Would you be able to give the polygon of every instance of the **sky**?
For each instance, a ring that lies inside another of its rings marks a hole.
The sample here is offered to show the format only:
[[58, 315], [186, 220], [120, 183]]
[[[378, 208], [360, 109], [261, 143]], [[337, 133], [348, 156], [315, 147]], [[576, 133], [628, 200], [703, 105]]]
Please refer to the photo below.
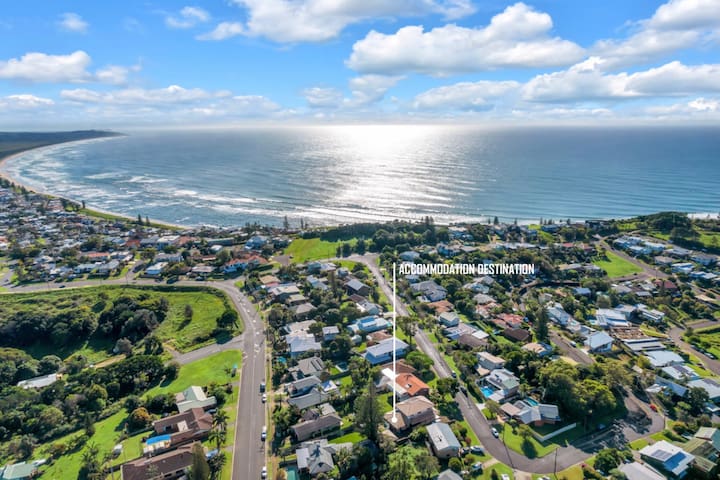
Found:
[[4, 3], [0, 17], [0, 129], [163, 127], [303, 123], [362, 123], [611, 124], [615, 123], [716, 124], [720, 119], [720, 0], [528, 0], [521, 2], [494, 0], [218, 0], [190, 1], [126, 0], [122, 2], [25, 0]]

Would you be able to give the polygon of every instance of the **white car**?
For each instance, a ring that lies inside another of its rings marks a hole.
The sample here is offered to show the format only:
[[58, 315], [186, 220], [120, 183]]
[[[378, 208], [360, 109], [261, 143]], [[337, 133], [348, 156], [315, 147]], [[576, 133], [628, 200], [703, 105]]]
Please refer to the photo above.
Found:
[[261, 435], [261, 440], [266, 440], [267, 432], [267, 428], [264, 424]]
[[264, 393], [263, 393], [262, 397], [262, 401], [264, 404], [267, 400], [267, 395]]
[[496, 438], [499, 438], [499, 434], [498, 430], [494, 427], [492, 427], [491, 430], [492, 435]]
[[507, 474], [502, 474], [501, 476], [501, 480], [510, 480], [510, 476]]
[[263, 466], [261, 472], [261, 478], [264, 479], [267, 477], [267, 467], [265, 466]]

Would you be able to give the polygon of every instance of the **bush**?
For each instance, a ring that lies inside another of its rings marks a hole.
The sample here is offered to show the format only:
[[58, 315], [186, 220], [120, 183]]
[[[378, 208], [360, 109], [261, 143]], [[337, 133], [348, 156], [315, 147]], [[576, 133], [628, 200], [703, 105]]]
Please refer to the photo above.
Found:
[[128, 418], [128, 426], [131, 431], [137, 430], [144, 429], [151, 423], [152, 419], [151, 415], [146, 408], [142, 407], [138, 407], [132, 412]]

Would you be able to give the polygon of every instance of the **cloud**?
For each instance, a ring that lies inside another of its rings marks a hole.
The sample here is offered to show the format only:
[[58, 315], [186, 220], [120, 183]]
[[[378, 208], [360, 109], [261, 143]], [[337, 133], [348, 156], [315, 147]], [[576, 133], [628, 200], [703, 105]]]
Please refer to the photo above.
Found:
[[30, 110], [54, 105], [54, 101], [50, 99], [36, 96], [31, 94], [17, 94], [4, 97], [0, 97], [0, 109], [7, 110]]
[[602, 69], [602, 59], [592, 58], [575, 65], [565, 71], [539, 75], [530, 80], [523, 88], [523, 100], [534, 102], [573, 102], [597, 100], [616, 100], [646, 97], [659, 97], [682, 96], [704, 92], [720, 92], [720, 65], [715, 64], [688, 66], [676, 61], [651, 69], [630, 74], [626, 73], [606, 74]]
[[383, 99], [386, 92], [400, 81], [404, 77], [398, 76], [371, 75], [373, 74], [353, 78], [349, 80], [349, 86], [351, 93], [350, 97], [345, 97], [341, 91], [335, 88], [321, 87], [314, 87], [306, 89], [302, 92], [309, 106], [314, 109], [354, 109], [371, 105]]
[[334, 88], [313, 87], [304, 90], [302, 93], [308, 104], [311, 108], [336, 108], [341, 105], [343, 98], [343, 93]]
[[413, 102], [413, 108], [423, 110], [487, 110], [493, 107], [491, 101], [517, 91], [521, 84], [514, 81], [479, 81], [477, 82], [464, 82], [430, 89], [417, 95]]
[[91, 58], [86, 52], [79, 50], [67, 55], [52, 55], [36, 52], [27, 53], [20, 58], [15, 58], [5, 61], [0, 61], [0, 79], [18, 80], [39, 83], [45, 82], [56, 83], [75, 83], [89, 81], [92, 76], [86, 69], [91, 62]]
[[87, 69], [92, 61], [90, 56], [81, 49], [70, 54], [64, 55], [54, 55], [37, 52], [30, 52], [19, 58], [12, 58], [6, 61], [0, 61], [0, 79], [36, 83], [86, 83], [93, 82], [113, 84], [121, 84], [126, 83], [129, 72], [140, 70], [140, 65], [129, 67], [113, 65], [106, 66], [92, 73]]
[[488, 71], [503, 68], [534, 68], [569, 65], [581, 59], [584, 53], [583, 48], [572, 42], [548, 35], [553, 26], [551, 17], [546, 13], [536, 11], [523, 3], [516, 3], [493, 17], [489, 25], [481, 28], [468, 28], [451, 24], [425, 32], [423, 26], [407, 26], [400, 29], [394, 34], [385, 34], [374, 31], [369, 32], [366, 37], [353, 45], [353, 51], [346, 63], [348, 67], [360, 72], [394, 74], [413, 72], [440, 76], [466, 72]]
[[87, 89], [61, 90], [61, 97], [66, 100], [83, 103], [113, 104], [122, 105], [148, 105], [190, 103], [211, 99], [226, 98], [232, 97], [232, 93], [226, 90], [211, 92], [199, 88], [187, 89], [177, 85], [172, 85], [165, 88], [154, 89], [130, 88], [105, 92]]
[[720, 99], [708, 99], [701, 97], [683, 103], [678, 103], [670, 105], [664, 105], [647, 107], [646, 112], [652, 115], [666, 116], [671, 115], [677, 115], [682, 116], [704, 114], [716, 114], [720, 113]]
[[218, 41], [245, 34], [245, 30], [242, 24], [237, 22], [222, 22], [216, 26], [213, 30], [209, 32], [195, 37], [199, 40], [211, 40]]
[[641, 20], [635, 24], [635, 32], [626, 39], [609, 39], [598, 41], [591, 49], [592, 55], [603, 58], [603, 69], [615, 69], [650, 62], [673, 52], [711, 41], [713, 37], [718, 35], [720, 24], [720, 0], [671, 0], [657, 8], [652, 18]]
[[64, 31], [76, 33], [86, 33], [89, 25], [88, 23], [84, 21], [80, 15], [75, 13], [65, 13], [60, 16], [58, 23], [59, 28]]
[[165, 18], [165, 22], [168, 27], [178, 29], [185, 29], [194, 27], [199, 23], [203, 23], [208, 22], [211, 18], [210, 14], [205, 10], [199, 7], [189, 6], [184, 6], [177, 15], [169, 15]]
[[470, 0], [343, 0], [339, 1], [323, 0], [232, 0], [235, 4], [247, 10], [247, 23], [223, 22], [212, 31], [198, 37], [202, 40], [221, 40], [240, 35], [266, 38], [277, 43], [322, 42], [335, 38], [349, 25], [369, 19], [405, 17], [437, 14], [449, 19], [460, 18], [472, 14], [475, 10]]

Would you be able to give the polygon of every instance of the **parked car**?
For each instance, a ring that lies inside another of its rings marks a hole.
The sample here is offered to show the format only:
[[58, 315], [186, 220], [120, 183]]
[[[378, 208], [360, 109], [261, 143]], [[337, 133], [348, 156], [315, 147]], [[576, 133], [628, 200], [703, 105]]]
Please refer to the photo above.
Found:
[[483, 448], [479, 445], [474, 445], [469, 448], [471, 453], [476, 454], [480, 454], [481, 456], [484, 452]]
[[261, 472], [261, 478], [264, 479], [267, 477], [267, 467], [265, 466], [263, 466]]
[[260, 383], [260, 391], [261, 393], [265, 392], [266, 388], [266, 385], [264, 381]]
[[655, 412], [659, 411], [658, 410], [657, 406], [654, 404], [650, 404], [650, 409], [654, 411]]
[[267, 429], [266, 425], [264, 425], [262, 431], [261, 436], [261, 440], [265, 441], [267, 436]]
[[483, 465], [482, 462], [476, 462], [476, 463], [472, 465], [472, 470], [476, 472], [480, 472], [481, 473], [483, 469]]
[[267, 400], [267, 395], [268, 394], [264, 393], [262, 395], [262, 401], [264, 404]]
[[491, 430], [492, 435], [496, 438], [499, 438], [499, 434], [498, 430], [494, 427], [492, 427]]

